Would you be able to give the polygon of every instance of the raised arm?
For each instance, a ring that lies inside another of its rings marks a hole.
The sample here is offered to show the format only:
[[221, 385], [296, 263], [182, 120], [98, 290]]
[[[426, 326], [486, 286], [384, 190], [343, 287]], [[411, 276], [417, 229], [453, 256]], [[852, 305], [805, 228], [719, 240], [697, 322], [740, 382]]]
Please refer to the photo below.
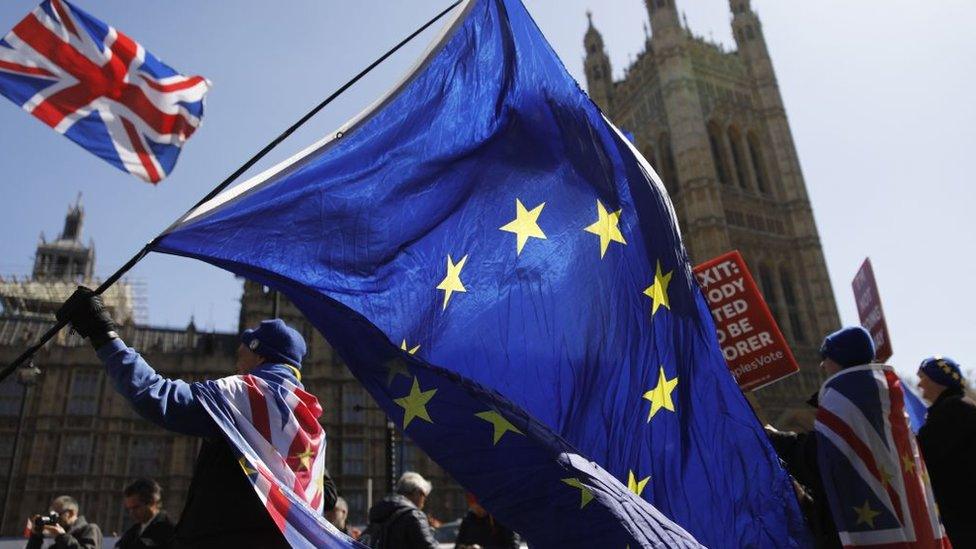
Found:
[[118, 338], [114, 338], [99, 348], [97, 353], [117, 391], [126, 398], [142, 417], [170, 431], [197, 436], [218, 436], [220, 431], [204, 408], [194, 396], [189, 383], [178, 379], [168, 379], [159, 374], [133, 349], [127, 346]]
[[118, 392], [125, 396], [140, 415], [166, 429], [185, 434], [200, 436], [216, 436], [220, 434], [217, 426], [191, 392], [191, 385], [181, 380], [170, 380], [160, 375], [134, 350], [128, 347], [119, 339], [114, 322], [105, 309], [101, 299], [86, 287], [79, 287], [57, 313], [58, 320], [67, 320], [78, 334], [87, 339], [96, 350]]

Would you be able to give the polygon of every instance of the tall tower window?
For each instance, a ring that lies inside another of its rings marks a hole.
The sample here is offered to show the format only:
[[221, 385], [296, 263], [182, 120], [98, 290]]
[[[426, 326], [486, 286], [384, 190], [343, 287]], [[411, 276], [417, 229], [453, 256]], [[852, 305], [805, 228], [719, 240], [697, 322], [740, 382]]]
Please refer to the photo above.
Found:
[[716, 170], [716, 174], [721, 184], [729, 184], [728, 174], [729, 174], [722, 151], [721, 142], [721, 136], [717, 126], [713, 123], [709, 125], [708, 132], [710, 146], [712, 155]]
[[656, 157], [653, 146], [648, 146], [644, 148], [643, 153], [644, 157], [653, 168], [660, 173], [661, 166], [658, 165]]
[[781, 284], [787, 307], [788, 316], [795, 340], [800, 343], [807, 342], [806, 335], [800, 317], [800, 305], [798, 302], [790, 272], [786, 268], [781, 268], [780, 272]]
[[728, 139], [735, 171], [740, 187], [744, 189], [748, 189], [748, 178], [741, 152], [741, 141], [739, 132], [735, 128], [730, 127], [727, 132]]
[[67, 413], [72, 416], [94, 415], [97, 411], [98, 397], [100, 381], [100, 371], [79, 370], [75, 370], [72, 383], [67, 409]]
[[85, 474], [89, 472], [91, 459], [92, 439], [91, 435], [85, 434], [67, 434], [63, 436], [57, 471], [63, 474]]
[[673, 193], [679, 191], [677, 169], [671, 146], [669, 134], [663, 133], [659, 136], [658, 147], [661, 157], [661, 176], [669, 191]]
[[350, 383], [343, 385], [341, 398], [343, 407], [342, 412], [343, 422], [347, 424], [356, 425], [360, 425], [364, 424], [366, 419], [364, 410], [366, 403], [365, 395], [362, 389], [355, 384]]
[[161, 456], [164, 454], [164, 441], [158, 437], [152, 437], [141, 436], [132, 438], [129, 448], [128, 473], [130, 477], [138, 477], [158, 475], [164, 466]]
[[760, 192], [765, 194], [769, 192], [766, 180], [764, 165], [758, 138], [754, 132], [749, 132], [747, 139], [748, 148], [751, 159], [756, 181], [757, 188]]
[[778, 298], [773, 277], [772, 272], [767, 265], [761, 265], [759, 270], [760, 278], [760, 282], [762, 289], [763, 295], [775, 318], [778, 326], [784, 326], [781, 305]]
[[364, 441], [360, 440], [345, 440], [341, 442], [342, 452], [342, 466], [341, 470], [344, 475], [365, 475], [367, 458], [366, 450]]

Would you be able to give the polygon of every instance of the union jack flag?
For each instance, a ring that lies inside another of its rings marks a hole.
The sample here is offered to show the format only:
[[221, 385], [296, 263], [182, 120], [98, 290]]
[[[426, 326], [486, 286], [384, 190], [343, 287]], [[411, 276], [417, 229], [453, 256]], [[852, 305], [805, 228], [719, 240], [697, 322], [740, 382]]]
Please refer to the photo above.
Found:
[[951, 545], [941, 525], [925, 465], [908, 423], [901, 382], [890, 366], [872, 364], [843, 370], [827, 380], [820, 392], [816, 423], [818, 462], [830, 509], [844, 547], [901, 548], [943, 548]]
[[239, 464], [274, 522], [292, 547], [318, 547], [357, 548], [362, 546], [340, 532], [323, 517], [323, 507], [326, 437], [318, 419], [323, 411], [317, 398], [286, 378], [267, 371], [260, 371], [256, 374], [240, 375], [194, 384], [196, 395], [239, 455]]
[[149, 182], [157, 183], [173, 170], [183, 144], [201, 124], [204, 97], [211, 84], [201, 76], [185, 77], [162, 62], [129, 37], [63, 0], [46, 0], [23, 19], [0, 42], [0, 93], [55, 130], [106, 161]]

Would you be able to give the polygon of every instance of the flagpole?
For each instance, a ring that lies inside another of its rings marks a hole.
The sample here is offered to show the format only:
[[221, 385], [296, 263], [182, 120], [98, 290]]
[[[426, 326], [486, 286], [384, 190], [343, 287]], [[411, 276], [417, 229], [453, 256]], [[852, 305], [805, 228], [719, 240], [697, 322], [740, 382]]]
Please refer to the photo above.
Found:
[[[242, 165], [201, 199], [178, 219], [183, 219], [197, 208], [215, 197], [310, 119], [339, 96], [392, 55], [464, 1], [457, 0], [451, 4], [382, 55], [312, 109]], [[59, 320], [50, 328], [33, 344], [0, 372], [0, 383], [38, 351], [63, 328], [68, 324]], [[120, 268], [99, 285], [94, 291], [98, 295], [103, 293], [143, 259], [162, 238], [166, 234], [165, 230], [155, 237], [133, 256]]]

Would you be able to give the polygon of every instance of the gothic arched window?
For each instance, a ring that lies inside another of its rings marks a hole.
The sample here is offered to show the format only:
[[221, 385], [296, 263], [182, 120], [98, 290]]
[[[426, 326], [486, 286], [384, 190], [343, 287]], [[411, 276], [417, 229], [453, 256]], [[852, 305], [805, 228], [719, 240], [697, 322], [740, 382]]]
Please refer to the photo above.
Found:
[[749, 131], [747, 138], [747, 142], [753, 168], [755, 174], [756, 184], [759, 191], [764, 194], [769, 193], [769, 189], [765, 173], [765, 168], [759, 140], [755, 132]]
[[739, 132], [733, 127], [729, 127], [727, 134], [732, 156], [732, 161], [734, 168], [740, 187], [744, 189], [748, 189], [748, 173], [743, 162], [744, 160], [741, 150], [741, 137]]
[[663, 175], [661, 173], [661, 166], [658, 164], [653, 145], [649, 145], [643, 149], [642, 153], [644, 157], [651, 166], [663, 179]]
[[670, 141], [670, 136], [666, 133], [662, 133], [659, 138], [658, 143], [658, 148], [661, 158], [661, 170], [660, 175], [670, 193], [674, 194], [679, 191], [678, 181], [679, 181], [676, 165]]
[[716, 174], [720, 183], [725, 184], [729, 184], [728, 171], [721, 145], [721, 136], [720, 131], [715, 123], [710, 123], [708, 129], [708, 134], [711, 151], [716, 170]]
[[759, 268], [759, 274], [760, 284], [763, 296], [781, 330], [785, 331], [787, 327], [785, 327], [782, 306], [775, 285], [775, 281], [773, 277], [773, 273], [769, 266], [765, 264], [761, 264]]
[[791, 328], [796, 342], [802, 343], [807, 341], [806, 334], [801, 321], [800, 315], [801, 305], [798, 300], [791, 274], [784, 266], [780, 271], [781, 285], [786, 305]]

